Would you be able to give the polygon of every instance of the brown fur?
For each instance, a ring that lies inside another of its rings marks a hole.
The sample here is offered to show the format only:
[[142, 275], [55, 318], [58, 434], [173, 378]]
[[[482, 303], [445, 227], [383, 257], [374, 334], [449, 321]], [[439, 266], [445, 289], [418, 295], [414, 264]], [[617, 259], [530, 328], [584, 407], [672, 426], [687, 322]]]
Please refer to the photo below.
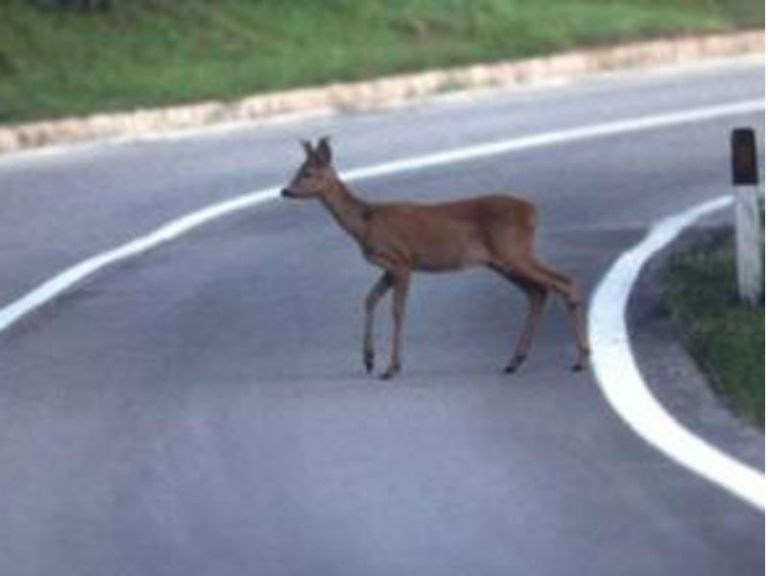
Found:
[[506, 367], [506, 372], [514, 372], [526, 357], [541, 316], [548, 292], [553, 289], [566, 303], [579, 351], [579, 358], [574, 369], [584, 368], [589, 352], [583, 325], [581, 305], [573, 280], [543, 265], [534, 257], [534, 235], [536, 227], [536, 211], [534, 206], [525, 200], [499, 195], [428, 205], [413, 203], [368, 203], [357, 198], [339, 178], [332, 165], [332, 154], [327, 139], [321, 139], [315, 149], [308, 142], [303, 143], [307, 157], [291, 182], [283, 191], [284, 196], [292, 198], [319, 198], [339, 224], [357, 241], [366, 259], [384, 272], [367, 296], [363, 352], [366, 369], [371, 372], [374, 361], [372, 339], [373, 317], [376, 305], [391, 288], [394, 292], [393, 303], [394, 332], [390, 364], [381, 377], [390, 378], [401, 370], [400, 348], [407, 293], [412, 271], [443, 272], [474, 266], [486, 266], [496, 271], [524, 291], [528, 299], [528, 313], [512, 359]]

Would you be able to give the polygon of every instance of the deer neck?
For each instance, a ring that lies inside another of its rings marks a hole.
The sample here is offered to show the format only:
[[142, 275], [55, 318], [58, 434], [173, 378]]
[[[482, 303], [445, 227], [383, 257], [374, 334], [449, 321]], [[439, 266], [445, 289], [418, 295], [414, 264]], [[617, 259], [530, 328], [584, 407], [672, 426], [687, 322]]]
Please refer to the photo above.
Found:
[[359, 242], [362, 242], [366, 232], [368, 216], [370, 212], [370, 205], [356, 197], [342, 181], [337, 179], [321, 196], [322, 202], [340, 226], [348, 233]]

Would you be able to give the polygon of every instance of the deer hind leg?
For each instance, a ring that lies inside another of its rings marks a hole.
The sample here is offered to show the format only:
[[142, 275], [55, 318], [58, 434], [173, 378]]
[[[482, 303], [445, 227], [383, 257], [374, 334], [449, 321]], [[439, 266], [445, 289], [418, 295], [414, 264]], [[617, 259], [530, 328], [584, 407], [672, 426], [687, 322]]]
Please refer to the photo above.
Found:
[[380, 375], [382, 379], [390, 379], [396, 375], [401, 369], [401, 352], [402, 332], [403, 322], [405, 317], [406, 303], [410, 279], [410, 269], [401, 269], [392, 272], [393, 278], [393, 290], [394, 290], [392, 311], [393, 313], [393, 331], [390, 363], [385, 372]]
[[577, 360], [573, 367], [576, 372], [585, 368], [589, 357], [589, 348], [584, 325], [581, 299], [578, 291], [572, 279], [541, 264], [531, 257], [527, 257], [506, 265], [513, 274], [546, 288], [552, 290], [561, 296], [565, 304], [572, 330], [577, 344], [579, 355]]
[[392, 275], [388, 272], [384, 272], [368, 293], [365, 300], [365, 315], [363, 345], [363, 359], [365, 368], [367, 373], [371, 373], [374, 367], [374, 360], [375, 356], [373, 344], [373, 329], [375, 309], [379, 302], [386, 294], [392, 286], [393, 282]]
[[579, 356], [576, 362], [572, 367], [574, 371], [580, 371], [586, 368], [589, 360], [590, 352], [584, 321], [584, 314], [582, 301], [580, 293], [575, 283], [572, 279], [553, 270], [538, 262], [533, 263], [542, 273], [549, 275], [565, 285], [566, 289], [561, 294], [567, 310], [572, 331], [576, 340], [578, 348]]
[[547, 289], [538, 284], [508, 275], [504, 275], [511, 281], [523, 290], [526, 294], [528, 304], [526, 316], [523, 327], [518, 337], [512, 359], [504, 369], [505, 373], [514, 373], [524, 361], [527, 356], [542, 316], [548, 293]]

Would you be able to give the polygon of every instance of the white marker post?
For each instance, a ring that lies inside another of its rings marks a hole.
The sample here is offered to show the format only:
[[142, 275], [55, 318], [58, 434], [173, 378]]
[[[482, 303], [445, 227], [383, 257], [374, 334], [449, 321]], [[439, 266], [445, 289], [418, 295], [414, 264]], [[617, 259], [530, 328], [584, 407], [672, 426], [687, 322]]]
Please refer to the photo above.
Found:
[[737, 258], [737, 273], [739, 293], [743, 301], [754, 306], [759, 304], [764, 294], [763, 275], [763, 237], [759, 201], [760, 194], [755, 133], [751, 128], [739, 128], [733, 131], [731, 140], [732, 154], [733, 181], [735, 188], [735, 227]]

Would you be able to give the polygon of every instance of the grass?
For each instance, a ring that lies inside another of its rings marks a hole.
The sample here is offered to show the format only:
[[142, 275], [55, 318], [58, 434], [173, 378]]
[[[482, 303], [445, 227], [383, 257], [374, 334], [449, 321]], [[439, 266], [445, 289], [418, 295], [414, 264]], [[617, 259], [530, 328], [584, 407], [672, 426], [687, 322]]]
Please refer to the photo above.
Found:
[[764, 396], [765, 392], [764, 355], [765, 326], [764, 321], [764, 306], [757, 309], [743, 305], [738, 299], [735, 272], [735, 254], [733, 245], [721, 243], [714, 249], [698, 249], [673, 257], [665, 278], [665, 302], [673, 318], [679, 326], [692, 353], [706, 373], [711, 377], [717, 391], [725, 395], [738, 413], [748, 420], [764, 429]]
[[154, 106], [212, 98], [232, 98], [256, 92], [325, 83], [334, 80], [356, 80], [397, 72], [529, 56], [583, 46], [666, 35], [711, 32], [764, 26], [763, 3], [756, 0], [469, 0], [291, 0], [114, 0], [112, 9], [89, 12], [40, 8], [41, 0], [0, 0], [0, 124], [144, 106]]

